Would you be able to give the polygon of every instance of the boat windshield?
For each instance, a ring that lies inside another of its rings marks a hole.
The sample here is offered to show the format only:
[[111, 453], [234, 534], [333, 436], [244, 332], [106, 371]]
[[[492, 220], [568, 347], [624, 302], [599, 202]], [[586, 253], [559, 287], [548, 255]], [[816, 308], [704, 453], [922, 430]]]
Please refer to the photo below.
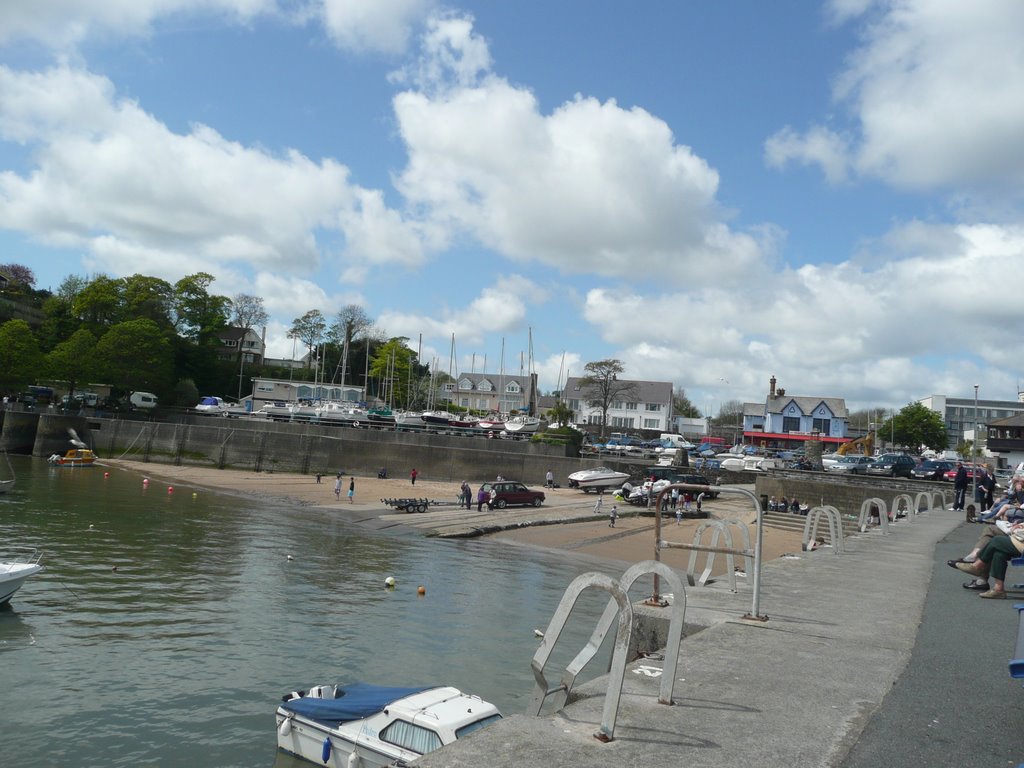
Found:
[[489, 716], [473, 722], [460, 728], [456, 732], [456, 738], [461, 739], [475, 731], [493, 724], [503, 717], [498, 713]]

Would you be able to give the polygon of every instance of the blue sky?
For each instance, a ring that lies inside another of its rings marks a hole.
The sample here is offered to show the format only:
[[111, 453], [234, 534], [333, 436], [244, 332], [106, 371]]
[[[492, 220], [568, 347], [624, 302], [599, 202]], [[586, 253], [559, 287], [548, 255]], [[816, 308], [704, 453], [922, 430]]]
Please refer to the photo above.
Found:
[[310, 308], [332, 317], [344, 304], [362, 304], [384, 334], [423, 338], [423, 357], [446, 372], [454, 333], [458, 370], [499, 370], [518, 373], [532, 334], [534, 366], [546, 391], [590, 361], [617, 357], [629, 378], [673, 381], [704, 411], [727, 400], [763, 400], [771, 375], [792, 395], [844, 397], [850, 407], [896, 406], [930, 394], [1015, 398], [1021, 373], [1015, 355], [1023, 304], [1001, 287], [1024, 275], [1021, 191], [1024, 145], [1024, 5], [1016, 0], [909, 0], [602, 2], [359, 0], [52, 0], [44, 5], [0, 4], [0, 260], [30, 265], [41, 287], [56, 288], [66, 276], [151, 274], [173, 281], [200, 269], [215, 274], [218, 294], [260, 294], [270, 314], [270, 355], [291, 356], [287, 326]]

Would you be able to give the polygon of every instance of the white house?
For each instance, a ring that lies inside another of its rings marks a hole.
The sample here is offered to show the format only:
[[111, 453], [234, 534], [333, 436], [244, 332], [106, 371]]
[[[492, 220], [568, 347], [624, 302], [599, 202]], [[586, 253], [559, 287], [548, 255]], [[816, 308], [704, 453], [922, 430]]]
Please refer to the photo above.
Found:
[[516, 412], [533, 416], [538, 415], [537, 374], [521, 375], [477, 373], [462, 373], [457, 376], [454, 382], [448, 382], [443, 385], [439, 397], [456, 405], [476, 411], [506, 413]]
[[[672, 382], [622, 380], [623, 384], [633, 385], [631, 393], [611, 403], [607, 416], [607, 427], [620, 429], [639, 429], [669, 432], [672, 424]], [[581, 388], [579, 377], [569, 377], [562, 391], [562, 399], [574, 413], [574, 423], [600, 426], [602, 418], [601, 408], [590, 405], [594, 395]]]

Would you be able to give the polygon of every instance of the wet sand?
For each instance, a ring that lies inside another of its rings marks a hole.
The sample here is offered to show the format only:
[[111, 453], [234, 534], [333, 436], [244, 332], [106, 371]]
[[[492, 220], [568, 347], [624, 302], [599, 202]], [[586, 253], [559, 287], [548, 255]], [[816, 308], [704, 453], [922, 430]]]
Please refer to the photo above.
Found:
[[[459, 489], [456, 483], [434, 481], [422, 472], [413, 485], [408, 476], [381, 479], [356, 475], [354, 501], [346, 499], [351, 475], [343, 475], [339, 499], [334, 494], [335, 475], [325, 475], [318, 484], [314, 476], [291, 473], [256, 472], [148, 463], [108, 458], [102, 464], [130, 471], [170, 485], [194, 486], [218, 491], [357, 514], [361, 520], [382, 525], [405, 525], [428, 532], [441, 517], [449, 524], [454, 520], [476, 518], [475, 504], [471, 511], [461, 510], [454, 505]], [[490, 513], [491, 529], [507, 524], [515, 527], [483, 535], [514, 545], [543, 548], [629, 564], [654, 557], [655, 520], [627, 504], [618, 504], [619, 516], [613, 529], [609, 525], [610, 496], [606, 496], [600, 516], [592, 513], [596, 497], [573, 489], [549, 489], [544, 507]], [[766, 561], [801, 549], [800, 533], [764, 527], [763, 557]], [[714, 517], [754, 522], [748, 502], [734, 496], [705, 502], [705, 507]], [[451, 503], [425, 514], [398, 515], [380, 500], [387, 498], [422, 498]], [[678, 526], [674, 518], [663, 517], [662, 539], [672, 542], [690, 543], [700, 520], [685, 520]], [[685, 570], [691, 553], [678, 549], [662, 549], [661, 561], [679, 570]], [[726, 564], [725, 555], [717, 555], [715, 573], [723, 573]], [[748, 525], [752, 544], [756, 527]], [[466, 523], [469, 536], [476, 526]], [[743, 562], [737, 557], [736, 567], [743, 568]], [[734, 546], [743, 546], [736, 536]]]

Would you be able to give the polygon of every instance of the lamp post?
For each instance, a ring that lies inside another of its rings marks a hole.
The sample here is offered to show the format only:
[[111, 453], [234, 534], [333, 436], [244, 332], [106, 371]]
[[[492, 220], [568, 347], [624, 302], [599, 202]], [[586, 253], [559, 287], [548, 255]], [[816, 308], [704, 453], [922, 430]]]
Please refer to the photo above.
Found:
[[[973, 485], [973, 491], [976, 504], [977, 503], [978, 493], [978, 475], [976, 457], [977, 459], [978, 417], [978, 395], [979, 385], [974, 385], [974, 425], [972, 443], [972, 463]], [[976, 508], [975, 515], [980, 514], [980, 510]]]

